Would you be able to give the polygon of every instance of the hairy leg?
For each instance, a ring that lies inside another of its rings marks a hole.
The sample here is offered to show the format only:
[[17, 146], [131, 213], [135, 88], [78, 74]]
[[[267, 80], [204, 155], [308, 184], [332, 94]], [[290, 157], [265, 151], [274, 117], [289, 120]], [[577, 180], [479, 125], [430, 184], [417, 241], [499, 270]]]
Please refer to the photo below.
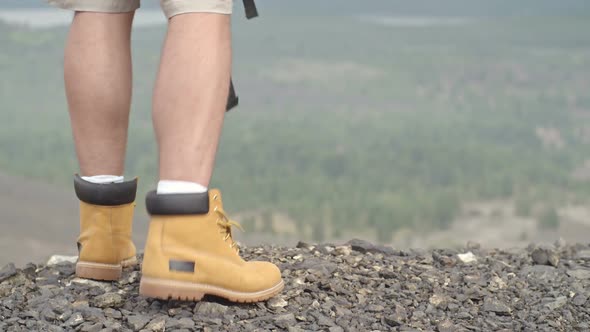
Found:
[[67, 41], [64, 64], [64, 76], [72, 128], [81, 174], [86, 176], [110, 174], [123, 175], [132, 89], [132, 71], [130, 41], [131, 29], [134, 12], [113, 14], [114, 13], [76, 12]]
[[209, 185], [224, 117], [228, 93], [231, 68], [231, 45], [230, 16], [211, 13], [189, 13], [174, 16], [170, 19], [154, 93], [153, 106], [153, 121], [159, 148], [160, 179], [188, 181], [195, 182], [205, 186]]

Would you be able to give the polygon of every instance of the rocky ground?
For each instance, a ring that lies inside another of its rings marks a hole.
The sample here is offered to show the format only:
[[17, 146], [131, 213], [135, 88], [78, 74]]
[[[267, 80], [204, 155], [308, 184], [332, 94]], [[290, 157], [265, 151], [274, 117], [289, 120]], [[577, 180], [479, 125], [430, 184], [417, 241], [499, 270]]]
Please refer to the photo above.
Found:
[[139, 268], [126, 271], [121, 281], [109, 283], [84, 280], [74, 277], [74, 264], [65, 262], [54, 265], [28, 265], [18, 270], [11, 263], [0, 269], [0, 331], [331, 331], [561, 331], [590, 331], [590, 245], [568, 245], [560, 242], [550, 247], [535, 247], [513, 250], [483, 249], [471, 242], [462, 250], [415, 250], [401, 251], [356, 240], [341, 246], [300, 244], [295, 248], [258, 247], [244, 249], [244, 256], [249, 259], [266, 259], [277, 263], [282, 269], [286, 287], [282, 294], [264, 303], [235, 305], [216, 298], [207, 298], [199, 303], [153, 300], [138, 296]]

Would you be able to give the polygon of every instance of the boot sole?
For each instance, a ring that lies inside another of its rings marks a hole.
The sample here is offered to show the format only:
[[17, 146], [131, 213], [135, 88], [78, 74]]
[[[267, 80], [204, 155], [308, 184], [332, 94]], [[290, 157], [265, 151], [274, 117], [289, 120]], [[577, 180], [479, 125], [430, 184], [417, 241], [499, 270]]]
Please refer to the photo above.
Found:
[[202, 284], [172, 280], [151, 278], [149, 277], [142, 277], [140, 283], [139, 293], [143, 296], [165, 300], [173, 299], [176, 300], [199, 301], [206, 295], [212, 295], [224, 298], [232, 302], [247, 303], [263, 301], [267, 300], [281, 292], [284, 287], [284, 282], [282, 281], [276, 285], [266, 290], [255, 292], [238, 292], [214, 286]]
[[78, 261], [76, 265], [76, 276], [82, 278], [95, 280], [99, 280], [112, 281], [120, 279], [122, 272], [123, 268], [130, 267], [136, 265], [137, 261], [136, 257], [131, 257], [131, 258], [124, 260], [119, 264], [108, 264], [88, 262], [82, 261]]

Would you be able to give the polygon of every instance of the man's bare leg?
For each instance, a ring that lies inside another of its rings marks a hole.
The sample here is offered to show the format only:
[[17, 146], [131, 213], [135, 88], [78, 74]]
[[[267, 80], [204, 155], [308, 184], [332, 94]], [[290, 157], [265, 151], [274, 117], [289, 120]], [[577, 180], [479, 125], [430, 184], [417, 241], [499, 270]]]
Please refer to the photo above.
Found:
[[77, 154], [82, 175], [123, 175], [128, 124], [132, 90], [132, 72], [130, 42], [131, 29], [134, 12], [114, 14], [110, 13], [80, 12], [75, 14], [67, 42], [64, 65], [66, 92]]
[[[234, 302], [252, 302], [265, 300], [279, 293], [284, 287], [280, 270], [270, 262], [246, 262], [239, 255], [239, 250], [232, 236], [232, 227], [240, 224], [230, 220], [224, 211], [220, 192], [216, 190], [207, 191], [213, 167], [227, 100], [230, 75], [230, 15], [196, 13], [175, 16], [171, 19], [163, 53], [159, 75], [155, 90], [153, 118], [160, 150], [160, 181], [157, 191], [149, 193], [146, 200], [147, 209], [152, 217], [145, 248], [139, 292], [144, 296], [165, 299], [201, 300], [205, 294], [220, 296]], [[161, 190], [164, 182], [171, 183], [172, 190]], [[192, 184], [194, 189], [186, 188]]]
[[189, 13], [175, 16], [170, 19], [154, 94], [153, 107], [153, 120], [160, 153], [159, 161], [161, 180], [176, 180], [194, 182], [208, 188], [212, 172], [227, 101], [231, 67], [231, 47], [230, 16], [210, 13]]
[[120, 183], [123, 174], [131, 97], [132, 81], [130, 38], [133, 12], [117, 14], [89, 12], [77, 12], [74, 18], [67, 43], [64, 63], [66, 90], [72, 127], [81, 174], [90, 178], [74, 178], [75, 192], [80, 200], [80, 235], [77, 241], [79, 256], [76, 266], [76, 273], [78, 277], [102, 280], [116, 280], [121, 276], [123, 267], [136, 264], [136, 249], [131, 238], [134, 203], [137, 185], [137, 180]]

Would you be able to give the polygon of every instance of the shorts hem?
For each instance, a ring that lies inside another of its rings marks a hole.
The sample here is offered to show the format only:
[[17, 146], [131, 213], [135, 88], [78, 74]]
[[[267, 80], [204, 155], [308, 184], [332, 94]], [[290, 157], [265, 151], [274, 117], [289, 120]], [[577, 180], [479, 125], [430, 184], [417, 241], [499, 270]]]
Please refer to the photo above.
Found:
[[165, 16], [169, 19], [177, 15], [191, 13], [213, 13], [218, 14], [231, 15], [233, 10], [233, 4], [231, 0], [210, 0], [206, 1], [184, 0], [168, 0], [162, 2], [161, 6]]
[[132, 12], [140, 8], [139, 0], [135, 1], [107, 0], [86, 0], [82, 1], [62, 0], [48, 0], [47, 2], [51, 5], [59, 8], [69, 10], [81, 12], [89, 12], [112, 13], [123, 13]]

